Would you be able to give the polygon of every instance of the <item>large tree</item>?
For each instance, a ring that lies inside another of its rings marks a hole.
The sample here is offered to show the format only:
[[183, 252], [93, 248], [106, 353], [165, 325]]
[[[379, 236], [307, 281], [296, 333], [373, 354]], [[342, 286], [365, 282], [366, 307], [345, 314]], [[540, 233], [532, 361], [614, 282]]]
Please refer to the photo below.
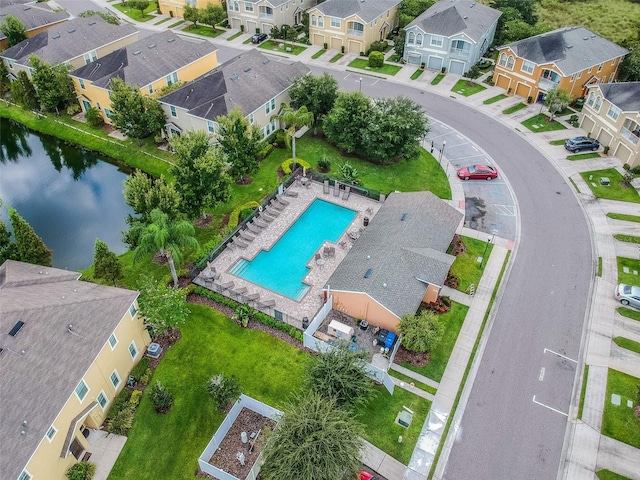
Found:
[[547, 93], [544, 98], [544, 105], [547, 106], [549, 113], [551, 114], [550, 121], [554, 119], [555, 115], [560, 112], [570, 104], [573, 100], [570, 93], [568, 91], [555, 87]]
[[65, 108], [76, 100], [76, 95], [73, 83], [68, 73], [68, 67], [62, 64], [52, 66], [38, 58], [36, 55], [32, 55], [28, 58], [33, 69], [32, 78], [33, 83], [36, 89], [41, 108], [50, 111], [55, 111], [59, 116], [59, 108]]
[[115, 253], [110, 250], [107, 244], [99, 239], [96, 239], [94, 253], [94, 260], [93, 264], [94, 270], [94, 275], [96, 278], [103, 279], [111, 283], [115, 286], [117, 282], [123, 276], [123, 268], [120, 260]]
[[261, 477], [265, 480], [297, 480], [302, 479], [325, 480], [350, 479], [355, 478], [361, 465], [360, 453], [363, 443], [362, 439], [363, 429], [361, 425], [354, 417], [353, 413], [339, 408], [334, 399], [329, 399], [315, 393], [305, 392], [305, 394], [297, 397], [284, 408], [284, 413], [274, 430], [268, 437], [262, 452], [263, 464], [261, 468]]
[[[17, 251], [15, 243], [11, 240], [11, 234], [3, 220], [0, 217], [0, 265], [2, 265], [6, 260], [11, 259], [17, 259]], [[4, 204], [0, 198], [0, 200], [0, 207]]]
[[38, 236], [32, 227], [19, 215], [15, 209], [8, 207], [9, 218], [13, 228], [15, 240], [17, 260], [28, 263], [46, 266], [51, 266], [52, 251], [47, 248], [42, 238]]
[[174, 287], [178, 287], [178, 280], [176, 266], [181, 266], [184, 258], [184, 251], [195, 251], [199, 245], [194, 235], [196, 231], [191, 222], [183, 220], [172, 220], [164, 213], [160, 209], [156, 209], [151, 212], [151, 223], [143, 229], [138, 247], [135, 250], [134, 261], [136, 261], [144, 255], [150, 253], [156, 252], [167, 259], [171, 272], [174, 283]]
[[402, 336], [402, 343], [405, 348], [410, 351], [421, 352], [431, 351], [434, 346], [438, 343], [444, 331], [444, 327], [437, 314], [427, 310], [422, 310], [418, 315], [406, 314], [401, 317], [399, 324], [399, 331]]
[[258, 156], [262, 148], [262, 134], [259, 128], [255, 125], [251, 125], [239, 108], [235, 108], [226, 116], [218, 117], [217, 121], [219, 125], [219, 136], [218, 141], [223, 154], [230, 166], [229, 175], [234, 179], [241, 181], [247, 176], [256, 173], [259, 169], [259, 165]]
[[7, 39], [8, 46], [11, 47], [27, 39], [26, 27], [18, 18], [12, 15], [7, 15], [2, 23], [0, 23], [0, 29]]
[[640, 42], [629, 48], [630, 52], [624, 59], [620, 67], [620, 79], [623, 81], [640, 81]]
[[140, 294], [138, 298], [138, 305], [145, 324], [152, 328], [154, 335], [163, 334], [169, 329], [183, 324], [190, 313], [186, 300], [187, 291], [180, 289], [170, 288], [151, 277], [144, 277], [140, 290]]
[[368, 128], [369, 116], [369, 112], [371, 108], [371, 100], [359, 92], [344, 92], [339, 94], [333, 108], [325, 118], [323, 124], [323, 129], [325, 134], [330, 141], [348, 153], [353, 153], [359, 151], [362, 146], [363, 133]]
[[346, 345], [341, 345], [326, 352], [321, 352], [310, 358], [309, 364], [305, 370], [305, 375], [303, 381], [303, 391], [308, 392], [314, 392], [326, 398], [333, 398], [339, 407], [353, 409], [365, 405], [373, 394], [373, 381], [366, 375], [365, 368], [368, 359], [364, 353], [349, 351]]
[[185, 21], [192, 22], [191, 30], [197, 28], [197, 23], [200, 19], [200, 11], [197, 7], [189, 5], [185, 5], [183, 11], [183, 17]]
[[11, 93], [13, 99], [24, 107], [30, 110], [39, 110], [39, 103], [36, 90], [31, 80], [28, 75], [24, 70], [17, 71], [16, 80], [11, 85]]
[[133, 211], [139, 215], [143, 223], [147, 224], [150, 220], [150, 214], [153, 209], [159, 209], [169, 216], [170, 219], [176, 219], [179, 213], [181, 198], [174, 185], [166, 182], [163, 176], [159, 178], [153, 178], [139, 170], [137, 170], [125, 180], [124, 185], [125, 188], [123, 193], [127, 204], [132, 207]]
[[211, 146], [209, 142], [210, 137], [205, 131], [188, 131], [182, 135], [171, 137], [170, 142], [177, 155], [177, 161], [172, 170], [175, 180], [175, 186], [182, 199], [180, 206], [181, 210], [188, 218], [193, 219], [203, 214], [205, 208], [214, 208], [218, 203], [228, 200], [230, 193], [230, 178], [227, 172], [227, 165], [219, 148]]
[[118, 78], [114, 78], [111, 82], [111, 95], [112, 113], [110, 118], [116, 128], [126, 135], [139, 140], [145, 138], [158, 131], [164, 126], [166, 119], [164, 112], [159, 102], [153, 99], [142, 95], [139, 89], [129, 86], [125, 82]]
[[203, 24], [211, 26], [215, 31], [215, 26], [221, 22], [226, 18], [226, 10], [220, 5], [211, 3], [207, 3], [206, 7], [201, 10], [200, 9], [199, 18]]
[[151, 1], [147, 0], [128, 0], [129, 1], [127, 3], [128, 7], [132, 8], [141, 12], [141, 18], [144, 18], [145, 14], [145, 10], [149, 7]]
[[539, 19], [536, 11], [537, 5], [537, 0], [492, 0], [489, 5], [495, 9], [502, 10], [505, 8], [513, 8], [519, 12], [523, 20], [530, 25], [535, 25]]
[[305, 106], [314, 115], [313, 122], [314, 129], [321, 124], [325, 116], [330, 112], [333, 107], [338, 94], [338, 84], [336, 79], [331, 75], [325, 72], [323, 75], [317, 76], [309, 74], [298, 77], [295, 79], [289, 91], [291, 99], [291, 106], [296, 109]]
[[5, 94], [10, 90], [11, 83], [9, 79], [7, 66], [4, 61], [0, 60], [0, 99], [4, 98]]
[[276, 116], [284, 126], [286, 137], [287, 146], [292, 149], [292, 156], [293, 160], [292, 167], [292, 172], [296, 167], [296, 134], [302, 127], [312, 125], [314, 118], [314, 114], [307, 109], [304, 105], [297, 109], [295, 109], [288, 105], [283, 104], [282, 109], [282, 113]]

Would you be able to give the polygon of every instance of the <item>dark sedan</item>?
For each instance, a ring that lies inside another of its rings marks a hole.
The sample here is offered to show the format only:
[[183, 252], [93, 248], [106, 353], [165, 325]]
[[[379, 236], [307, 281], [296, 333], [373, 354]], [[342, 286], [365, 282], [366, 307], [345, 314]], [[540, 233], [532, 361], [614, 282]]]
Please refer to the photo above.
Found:
[[252, 36], [251, 40], [253, 44], [258, 44], [267, 39], [268, 37], [269, 36], [265, 33], [257, 33]]
[[586, 137], [580, 136], [582, 137], [576, 137], [570, 138], [566, 140], [564, 145], [565, 149], [571, 152], [576, 153], [582, 150], [590, 150], [595, 151], [599, 149], [600, 145], [599, 141], [597, 139]]
[[498, 172], [494, 167], [486, 165], [472, 165], [472, 166], [460, 168], [457, 172], [457, 176], [462, 180], [479, 179], [483, 179], [490, 180], [494, 179], [498, 177]]

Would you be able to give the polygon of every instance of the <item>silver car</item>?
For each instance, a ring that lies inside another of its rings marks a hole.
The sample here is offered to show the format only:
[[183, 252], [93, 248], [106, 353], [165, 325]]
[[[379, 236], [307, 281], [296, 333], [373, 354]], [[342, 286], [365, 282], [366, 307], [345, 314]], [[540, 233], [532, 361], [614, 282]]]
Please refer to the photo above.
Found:
[[623, 284], [619, 284], [616, 288], [615, 293], [615, 298], [620, 301], [623, 305], [632, 306], [636, 308], [640, 309], [640, 287]]

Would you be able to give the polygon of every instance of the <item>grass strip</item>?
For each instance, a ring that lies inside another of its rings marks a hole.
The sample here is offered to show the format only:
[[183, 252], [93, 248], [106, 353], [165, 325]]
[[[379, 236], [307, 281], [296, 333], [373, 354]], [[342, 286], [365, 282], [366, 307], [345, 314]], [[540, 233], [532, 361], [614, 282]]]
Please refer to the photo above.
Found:
[[282, 41], [271, 40], [261, 43], [258, 48], [285, 53], [293, 55], [297, 55], [301, 53], [307, 49], [307, 47], [302, 46], [290, 43], [286, 43]]
[[480, 84], [464, 79], [460, 79], [450, 90], [467, 97], [480, 92], [487, 89]]
[[531, 132], [538, 133], [566, 129], [566, 127], [560, 123], [554, 120], [549, 122], [549, 118], [545, 113], [540, 113], [521, 122], [522, 125], [528, 128]]
[[[622, 175], [614, 168], [590, 171], [579, 173], [581, 175], [596, 197], [605, 199], [623, 201], [627, 202], [640, 203], [640, 196], [636, 190], [625, 184]], [[604, 177], [609, 179], [609, 185], [601, 185], [599, 180]]]
[[326, 49], [322, 49], [312, 55], [312, 59], [316, 59], [323, 55], [327, 50]]
[[589, 364], [586, 364], [584, 369], [581, 389], [581, 393], [579, 405], [578, 416], [579, 419], [582, 419], [583, 407], [584, 407], [585, 395], [587, 384], [589, 368]]
[[640, 312], [637, 311], [630, 308], [624, 307], [619, 307], [616, 309], [619, 314], [625, 317], [638, 321], [640, 321]]
[[180, 20], [168, 26], [169, 29], [171, 29], [183, 24], [185, 21], [184, 20]]
[[552, 145], [557, 146], [561, 146], [565, 144], [566, 140], [567, 139], [561, 139], [557, 140], [553, 140], [549, 142], [551, 146]]
[[527, 107], [527, 105], [523, 103], [519, 103], [517, 104], [512, 106], [502, 111], [502, 113], [508, 115], [516, 112]]
[[597, 476], [599, 480], [631, 480], [629, 478], [611, 471], [609, 470], [604, 469], [597, 472], [596, 471], [596, 476]]
[[578, 193], [581, 193], [579, 188], [575, 182], [572, 178], [569, 178], [569, 180], [575, 189]]
[[614, 238], [618, 240], [623, 242], [640, 244], [640, 237], [638, 236], [629, 235], [625, 234], [614, 234]]
[[199, 25], [194, 29], [192, 24], [187, 29], [183, 30], [193, 34], [194, 34], [206, 37], [213, 38], [217, 37], [226, 31], [224, 30], [212, 29], [212, 27], [204, 25]]
[[409, 385], [413, 383], [415, 387], [431, 394], [435, 396], [437, 389], [421, 382], [399, 372], [394, 370], [389, 370], [389, 375], [398, 379]]
[[[622, 372], [613, 369], [609, 369], [608, 374], [603, 417], [601, 431], [602, 434], [628, 444], [636, 448], [640, 448], [640, 419], [634, 415], [634, 406], [637, 405], [637, 387], [640, 383], [640, 379]], [[611, 400], [614, 393], [620, 396], [620, 405], [614, 405]], [[631, 407], [627, 406], [627, 401], [631, 401]]]
[[383, 63], [383, 67], [369, 67], [369, 59], [357, 58], [348, 64], [349, 67], [354, 68], [365, 70], [369, 72], [379, 73], [388, 75], [392, 76], [398, 73], [402, 68], [400, 66], [387, 63]]
[[[621, 257], [617, 257], [618, 277], [618, 283], [622, 283], [632, 285], [637, 285], [639, 282], [639, 278], [638, 273], [640, 270], [640, 260], [636, 259]], [[627, 272], [624, 271], [626, 267]], [[636, 272], [634, 275], [634, 271]]]
[[632, 351], [636, 353], [640, 353], [640, 343], [620, 336], [618, 336], [613, 339], [614, 343], [620, 347]]
[[573, 161], [578, 160], [582, 160], [594, 158], [599, 158], [600, 154], [596, 152], [588, 152], [590, 153], [575, 154], [569, 155], [566, 157], [568, 161], [569, 160]]
[[632, 222], [636, 222], [640, 223], [640, 216], [635, 215], [623, 214], [622, 214], [610, 212], [605, 215], [610, 218], [615, 220], [619, 220]]
[[490, 300], [488, 304], [487, 309], [482, 324], [466, 367], [464, 375], [461, 381], [450, 413], [442, 436], [429, 473], [427, 478], [432, 478], [447, 437], [462, 393], [463, 388], [467, 380], [468, 375], [472, 365], [490, 313], [510, 257], [511, 251], [508, 251]]
[[422, 69], [418, 69], [411, 75], [410, 79], [413, 80], [415, 80], [421, 76], [424, 72], [424, 70]]
[[245, 32], [240, 31], [238, 32], [237, 32], [226, 39], [228, 41], [232, 41], [242, 35]]
[[172, 17], [168, 17], [163, 19], [153, 24], [155, 25], [159, 25], [169, 21], [172, 20]]
[[603, 264], [602, 257], [598, 257], [598, 266], [597, 275], [598, 277], [602, 277], [602, 272]]
[[505, 94], [500, 94], [490, 98], [483, 101], [483, 104], [487, 105], [495, 103], [505, 98], [507, 98], [507, 95]]
[[444, 79], [445, 75], [446, 74], [439, 73], [441, 74], [437, 74], [431, 82], [432, 85], [437, 85]]
[[334, 63], [341, 59], [341, 58], [345, 55], [340, 53], [331, 58], [330, 63]]

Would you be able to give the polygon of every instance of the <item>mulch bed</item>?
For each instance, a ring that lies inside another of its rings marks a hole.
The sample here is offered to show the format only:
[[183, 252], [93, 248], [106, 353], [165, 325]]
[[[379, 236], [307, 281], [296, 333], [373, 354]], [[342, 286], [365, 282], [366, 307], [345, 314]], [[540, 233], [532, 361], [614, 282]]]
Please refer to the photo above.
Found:
[[409, 364], [415, 367], [421, 367], [427, 365], [430, 361], [430, 353], [428, 352], [425, 353], [411, 352], [407, 350], [401, 345], [396, 353], [394, 359], [394, 363], [398, 364], [402, 364], [404, 363]]
[[203, 217], [200, 217], [195, 220], [194, 223], [195, 226], [200, 228], [207, 227], [210, 225], [213, 219], [213, 215], [207, 214]]
[[177, 328], [171, 328], [165, 333], [160, 335], [156, 335], [152, 340], [152, 341], [161, 345], [162, 350], [158, 358], [150, 358], [150, 363], [149, 368], [154, 370], [168, 350], [181, 336], [181, 331]]
[[[260, 452], [261, 447], [265, 438], [265, 429], [274, 427], [276, 423], [267, 417], [248, 409], [243, 408], [220, 444], [218, 449], [214, 454], [209, 461], [210, 464], [240, 479], [244, 479], [252, 468]], [[241, 432], [246, 432], [250, 442], [244, 444], [241, 439]], [[250, 437], [252, 433], [256, 433], [257, 436], [254, 447], [249, 452], [252, 441]], [[244, 465], [243, 466], [237, 458], [239, 452], [243, 453], [245, 457]]]

